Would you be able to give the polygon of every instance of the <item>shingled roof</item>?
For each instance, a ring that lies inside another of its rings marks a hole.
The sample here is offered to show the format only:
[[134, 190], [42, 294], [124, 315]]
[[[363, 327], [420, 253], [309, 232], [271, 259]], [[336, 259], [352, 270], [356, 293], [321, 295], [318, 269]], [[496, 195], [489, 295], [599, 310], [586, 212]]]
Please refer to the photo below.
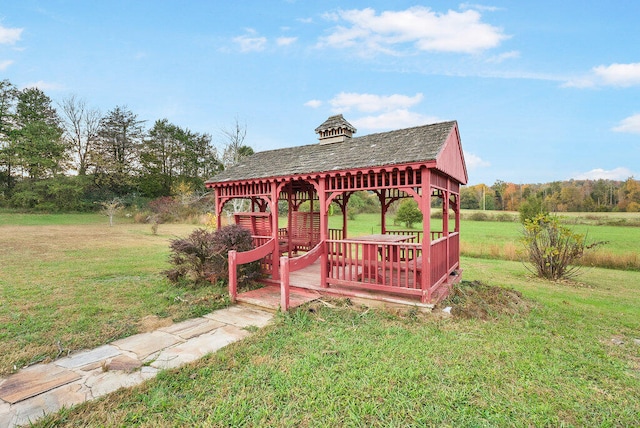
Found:
[[356, 133], [356, 128], [347, 121], [344, 118], [342, 114], [331, 116], [328, 119], [315, 129], [316, 133], [327, 130], [345, 128], [349, 130], [353, 133]]
[[259, 152], [241, 160], [239, 164], [228, 168], [206, 182], [215, 183], [243, 180], [326, 172], [422, 162], [436, 159], [452, 130], [456, 125], [455, 120], [434, 124], [362, 136], [338, 143], [324, 145], [320, 144], [309, 145]]

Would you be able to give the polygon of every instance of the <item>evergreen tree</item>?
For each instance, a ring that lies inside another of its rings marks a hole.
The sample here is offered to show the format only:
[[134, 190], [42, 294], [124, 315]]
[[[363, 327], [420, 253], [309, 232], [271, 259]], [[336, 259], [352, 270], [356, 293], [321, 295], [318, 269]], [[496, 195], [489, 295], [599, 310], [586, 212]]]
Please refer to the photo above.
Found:
[[143, 121], [138, 119], [137, 115], [126, 108], [118, 106], [105, 115], [100, 122], [97, 144], [94, 156], [96, 172], [95, 180], [99, 186], [109, 188], [117, 195], [124, 195], [135, 188], [135, 175], [139, 167], [139, 156], [144, 134]]
[[0, 82], [0, 196], [9, 194], [14, 185], [13, 175], [15, 174], [15, 145], [12, 139], [12, 135], [15, 128], [15, 107], [17, 100], [17, 88], [7, 80], [0, 81]]
[[14, 147], [17, 161], [25, 175], [32, 179], [39, 179], [54, 176], [64, 170], [64, 161], [66, 157], [66, 146], [61, 138], [62, 132], [60, 125], [60, 119], [56, 111], [53, 107], [51, 99], [38, 88], [28, 88], [18, 93], [15, 119], [17, 128], [13, 132], [15, 145]]

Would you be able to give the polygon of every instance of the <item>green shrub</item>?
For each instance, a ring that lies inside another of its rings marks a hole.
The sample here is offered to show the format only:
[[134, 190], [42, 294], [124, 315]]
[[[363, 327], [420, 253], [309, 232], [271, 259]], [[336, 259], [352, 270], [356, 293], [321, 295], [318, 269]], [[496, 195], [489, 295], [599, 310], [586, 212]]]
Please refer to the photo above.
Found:
[[420, 223], [423, 219], [423, 215], [418, 206], [417, 202], [413, 199], [404, 199], [398, 208], [396, 215], [396, 221], [398, 221], [405, 224], [407, 228], [411, 229], [415, 223]]
[[557, 217], [546, 214], [539, 214], [534, 217], [525, 219], [522, 239], [525, 249], [527, 264], [524, 265], [533, 273], [542, 278], [553, 280], [568, 279], [579, 274], [580, 266], [575, 264], [584, 255], [585, 251], [606, 243], [601, 241], [586, 245], [586, 234], [575, 233], [568, 227], [562, 225]]
[[508, 213], [500, 213], [495, 216], [495, 220], [499, 222], [511, 222], [515, 221], [515, 220], [514, 216]]
[[489, 220], [489, 216], [484, 212], [474, 212], [469, 215], [469, 219], [475, 221], [487, 221]]
[[541, 214], [545, 215], [549, 213], [547, 209], [542, 198], [532, 195], [525, 200], [519, 207], [520, 221], [524, 224], [527, 219], [532, 219], [536, 217]]

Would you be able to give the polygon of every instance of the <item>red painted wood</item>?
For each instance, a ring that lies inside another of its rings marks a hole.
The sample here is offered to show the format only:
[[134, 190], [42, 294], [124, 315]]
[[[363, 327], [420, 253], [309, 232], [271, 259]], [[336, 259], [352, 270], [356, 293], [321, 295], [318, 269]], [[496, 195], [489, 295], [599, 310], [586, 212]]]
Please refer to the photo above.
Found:
[[228, 254], [229, 283], [229, 291], [230, 300], [233, 304], [236, 302], [237, 292], [237, 252], [234, 250], [230, 250]]
[[[251, 230], [258, 248], [266, 249], [267, 241], [271, 247], [261, 259], [261, 267], [275, 280], [279, 279], [280, 254], [287, 250], [291, 253], [296, 249], [313, 253], [317, 243], [320, 248], [321, 270], [319, 282], [323, 288], [333, 283], [387, 292], [407, 293], [420, 296], [423, 302], [429, 301], [440, 285], [449, 281], [449, 275], [459, 267], [460, 184], [467, 183], [467, 173], [461, 148], [457, 124], [451, 130], [441, 151], [433, 161], [304, 174], [291, 175], [208, 184], [214, 191], [219, 226], [223, 206], [235, 197], [250, 198], [258, 210], [276, 212], [278, 200], [288, 200], [290, 216], [287, 229], [277, 227], [277, 219], [264, 212], [237, 217], [237, 222]], [[381, 229], [389, 234], [408, 237], [405, 243], [390, 243], [383, 239], [378, 243], [360, 243], [346, 241], [346, 210], [343, 210], [343, 230], [328, 230], [327, 210], [333, 200], [344, 208], [351, 193], [360, 190], [376, 192], [385, 208], [393, 201], [409, 196], [418, 202], [424, 217], [423, 230], [410, 235]], [[431, 231], [431, 193], [440, 194], [444, 201], [445, 228], [440, 232]], [[309, 257], [287, 259], [288, 274], [297, 269], [303, 269], [316, 254]], [[298, 213], [298, 207], [306, 200], [321, 208], [319, 213]], [[447, 212], [450, 208], [456, 212], [454, 232], [449, 232]], [[235, 265], [245, 262], [259, 253], [248, 255], [238, 253], [234, 257]], [[280, 240], [290, 243], [286, 248], [278, 244]]]
[[290, 290], [290, 286], [289, 282], [290, 278], [290, 267], [289, 258], [285, 256], [280, 258], [281, 277], [280, 281], [281, 285], [281, 301], [280, 303], [281, 311], [285, 312], [289, 310]]
[[467, 184], [468, 178], [457, 127], [454, 127], [448, 137], [440, 153], [437, 157], [436, 168], [449, 176], [453, 177], [458, 182], [462, 184]]

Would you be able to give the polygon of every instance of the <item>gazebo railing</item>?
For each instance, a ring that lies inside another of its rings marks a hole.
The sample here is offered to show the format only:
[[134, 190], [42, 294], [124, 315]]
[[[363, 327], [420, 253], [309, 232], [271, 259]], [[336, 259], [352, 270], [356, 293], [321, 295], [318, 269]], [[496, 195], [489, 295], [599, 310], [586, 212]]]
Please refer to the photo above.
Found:
[[452, 232], [448, 237], [444, 236], [436, 240], [431, 243], [431, 264], [430, 268], [431, 282], [431, 287], [432, 291], [448, 280], [450, 274], [459, 267], [459, 232]]
[[325, 246], [319, 243], [312, 250], [301, 256], [292, 258], [285, 256], [280, 257], [280, 263], [281, 275], [280, 279], [281, 291], [281, 310], [286, 312], [289, 308], [290, 278], [290, 273], [296, 271], [306, 268], [315, 262], [323, 254]]
[[[345, 240], [327, 240], [327, 270], [328, 274], [327, 283], [333, 285], [362, 288], [372, 290], [414, 295], [422, 295], [421, 283], [422, 265], [422, 245], [414, 243], [373, 243], [369, 241]], [[413, 258], [402, 257], [407, 254], [411, 254]]]
[[275, 240], [272, 238], [267, 240], [261, 245], [254, 249], [249, 251], [239, 252], [232, 250], [228, 252], [229, 284], [229, 293], [231, 302], [235, 303], [237, 295], [237, 266], [240, 265], [263, 259], [274, 251]]
[[[453, 232], [448, 236], [443, 236], [430, 243], [431, 264], [422, 261], [423, 249], [422, 243], [406, 242], [396, 243], [349, 240], [328, 240], [326, 244], [327, 258], [327, 283], [331, 285], [418, 296], [425, 301], [445, 282], [449, 279], [449, 275], [459, 267], [459, 233]], [[430, 280], [425, 289], [422, 288], [422, 276], [428, 268]]]
[[334, 229], [330, 228], [329, 230], [328, 228], [328, 239], [333, 240], [339, 240], [343, 239], [343, 230], [341, 229]]

